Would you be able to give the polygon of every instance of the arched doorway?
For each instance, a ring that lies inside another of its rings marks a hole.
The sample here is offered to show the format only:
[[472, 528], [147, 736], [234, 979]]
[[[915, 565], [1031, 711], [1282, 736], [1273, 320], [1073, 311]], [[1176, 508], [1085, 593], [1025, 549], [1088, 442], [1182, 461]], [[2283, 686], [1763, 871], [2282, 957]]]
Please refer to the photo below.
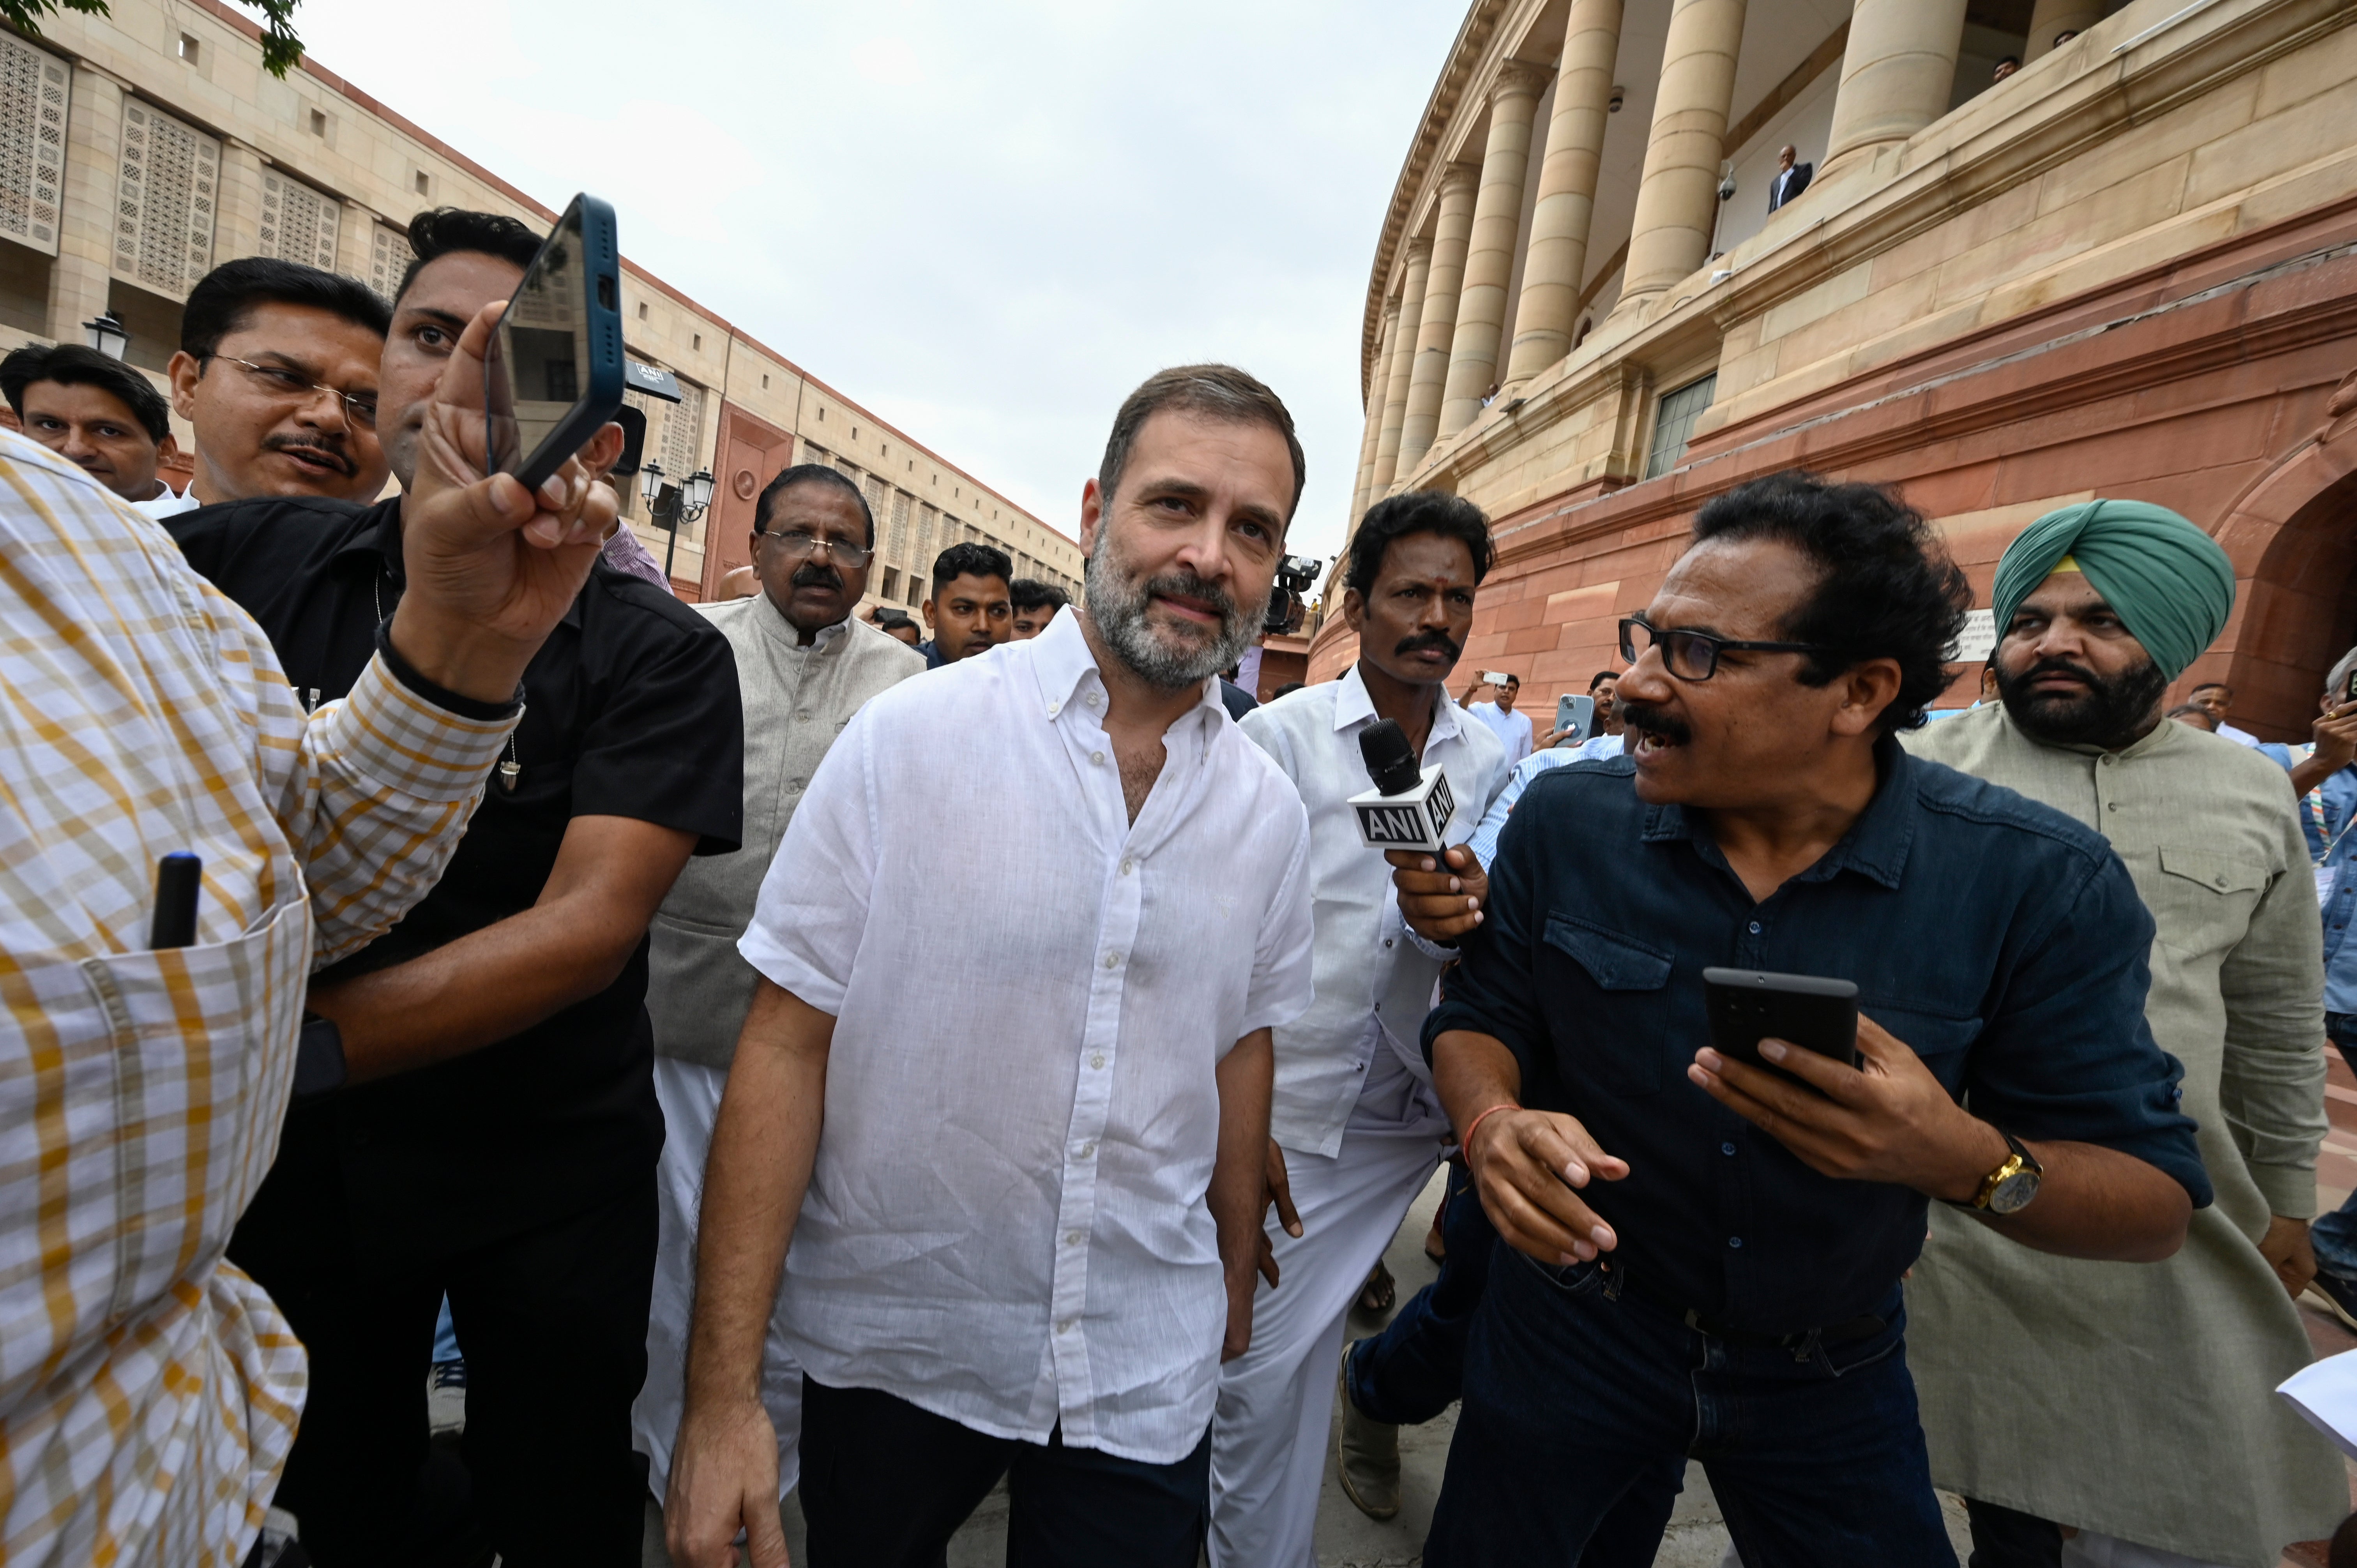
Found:
[[2305, 740], [2328, 669], [2357, 641], [2357, 373], [2332, 393], [2324, 426], [2281, 458], [2235, 502], [2217, 535], [2236, 565], [2238, 601], [2234, 620], [2218, 650], [2227, 655], [2226, 669], [2220, 671], [2214, 655], [2202, 660], [2197, 678], [2225, 678], [2236, 687], [2235, 721], [2266, 739]]

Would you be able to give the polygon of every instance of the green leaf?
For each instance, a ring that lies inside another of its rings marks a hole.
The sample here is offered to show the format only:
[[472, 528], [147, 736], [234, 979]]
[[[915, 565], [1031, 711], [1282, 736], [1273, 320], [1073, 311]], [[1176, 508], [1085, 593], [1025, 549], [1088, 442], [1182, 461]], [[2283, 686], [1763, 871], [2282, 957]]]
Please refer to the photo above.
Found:
[[[262, 43], [264, 67], [273, 75], [283, 79], [302, 59], [303, 48], [291, 22], [298, 0], [245, 0], [248, 8], [261, 13], [264, 27]], [[0, 19], [32, 38], [40, 36], [39, 19], [64, 10], [90, 16], [109, 16], [108, 0], [0, 0]]]

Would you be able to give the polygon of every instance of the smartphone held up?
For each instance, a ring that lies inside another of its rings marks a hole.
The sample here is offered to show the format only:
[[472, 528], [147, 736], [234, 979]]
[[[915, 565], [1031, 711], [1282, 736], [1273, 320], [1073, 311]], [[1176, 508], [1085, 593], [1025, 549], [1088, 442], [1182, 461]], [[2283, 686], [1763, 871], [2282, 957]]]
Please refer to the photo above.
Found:
[[487, 449], [491, 471], [513, 474], [528, 489], [535, 489], [614, 418], [622, 403], [624, 374], [618, 244], [613, 208], [587, 193], [576, 195], [524, 274], [494, 332], [484, 360]]

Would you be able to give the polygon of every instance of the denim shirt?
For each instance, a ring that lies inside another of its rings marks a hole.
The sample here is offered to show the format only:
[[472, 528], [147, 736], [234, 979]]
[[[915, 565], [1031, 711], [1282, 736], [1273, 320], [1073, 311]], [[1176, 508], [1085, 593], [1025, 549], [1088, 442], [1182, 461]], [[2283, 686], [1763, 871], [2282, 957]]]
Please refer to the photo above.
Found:
[[2357, 854], [2357, 832], [2341, 832], [2319, 869], [2320, 885], [2329, 875], [2330, 891], [2322, 898], [2323, 946], [2325, 967], [2324, 1009], [2327, 1014], [2357, 1014], [2357, 945], [2347, 941], [2350, 925], [2357, 917], [2357, 867], [2352, 867], [2352, 854]]
[[1698, 818], [1636, 798], [1628, 757], [1557, 768], [1533, 779], [1500, 840], [1486, 920], [1425, 1026], [1425, 1048], [1449, 1029], [1496, 1036], [1519, 1062], [1524, 1104], [1577, 1115], [1604, 1149], [1629, 1161], [1629, 1176], [1587, 1188], [1586, 1199], [1618, 1231], [1621, 1263], [1691, 1309], [1739, 1330], [1783, 1335], [1877, 1311], [1922, 1247], [1927, 1198], [1908, 1187], [1825, 1177], [1687, 1080], [1684, 1070], [1708, 1038], [1701, 969], [1714, 965], [1846, 978], [1858, 984], [1860, 1010], [1905, 1043], [1975, 1114], [2022, 1138], [2095, 1143], [2143, 1158], [2179, 1182], [2201, 1206], [2212, 1197], [2190, 1120], [2178, 1110], [2179, 1065], [2154, 1043], [2144, 1016], [2153, 924], [2126, 870], [2100, 836], [2046, 806], [1904, 753], [1888, 738], [1876, 748], [1881, 781], [1867, 810], [1834, 850], [1757, 905]]

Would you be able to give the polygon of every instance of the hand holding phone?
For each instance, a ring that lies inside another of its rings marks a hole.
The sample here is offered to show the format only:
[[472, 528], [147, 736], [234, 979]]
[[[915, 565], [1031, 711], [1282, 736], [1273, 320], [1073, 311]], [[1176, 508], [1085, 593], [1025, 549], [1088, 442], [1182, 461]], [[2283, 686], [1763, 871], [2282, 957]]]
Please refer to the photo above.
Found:
[[1555, 729], [1559, 737], [1557, 744], [1577, 744], [1590, 738], [1589, 732], [1594, 721], [1595, 701], [1590, 695], [1567, 693], [1559, 697], [1555, 717]]
[[1727, 1058], [1764, 1067], [1758, 1045], [1764, 1038], [1778, 1038], [1851, 1066], [1857, 1065], [1857, 989], [1854, 983], [1838, 979], [1714, 967], [1703, 971], [1706, 1009], [1714, 1047]]

